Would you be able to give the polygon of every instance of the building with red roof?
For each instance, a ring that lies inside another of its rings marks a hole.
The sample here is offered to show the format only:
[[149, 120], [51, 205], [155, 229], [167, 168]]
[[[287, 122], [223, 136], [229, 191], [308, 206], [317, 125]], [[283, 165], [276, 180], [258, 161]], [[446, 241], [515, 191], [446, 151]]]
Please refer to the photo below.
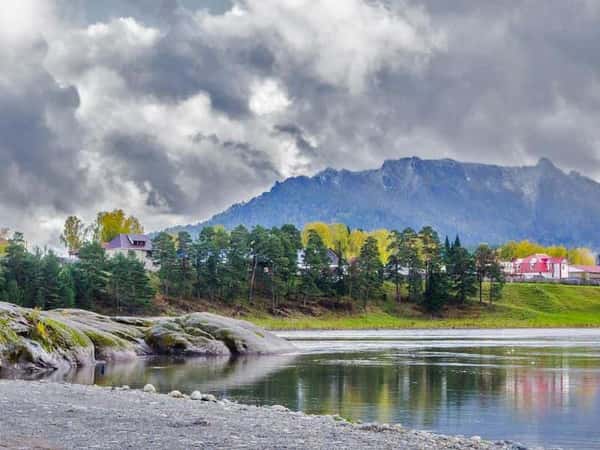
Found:
[[527, 257], [514, 259], [510, 265], [504, 267], [509, 267], [510, 273], [507, 274], [516, 278], [531, 279], [539, 278], [557, 280], [569, 278], [569, 268], [567, 259], [563, 257], [553, 257], [546, 254], [535, 254]]

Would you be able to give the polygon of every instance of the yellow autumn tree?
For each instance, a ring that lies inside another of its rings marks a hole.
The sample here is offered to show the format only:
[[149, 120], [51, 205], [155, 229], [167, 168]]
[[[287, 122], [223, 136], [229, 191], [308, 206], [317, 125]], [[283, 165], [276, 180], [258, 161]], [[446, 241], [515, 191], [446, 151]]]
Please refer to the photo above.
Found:
[[333, 245], [333, 239], [330, 227], [329, 225], [323, 222], [313, 222], [306, 224], [302, 232], [302, 242], [305, 247], [308, 241], [309, 232], [312, 230], [316, 232], [321, 238], [326, 247], [331, 249]]
[[388, 258], [390, 253], [388, 248], [390, 241], [390, 231], [386, 229], [380, 229], [372, 231], [368, 234], [375, 238], [377, 242], [377, 246], [379, 251], [380, 259], [383, 264], [387, 263]]
[[578, 248], [574, 248], [569, 250], [568, 258], [570, 263], [576, 265], [595, 265], [595, 259], [593, 254], [590, 249], [582, 247]]
[[368, 236], [368, 233], [362, 230], [355, 229], [350, 232], [348, 250], [346, 255], [347, 259], [355, 258], [359, 256], [361, 249]]
[[116, 209], [109, 212], [99, 212], [97, 215], [94, 232], [95, 238], [101, 242], [108, 242], [110, 241], [120, 234], [142, 233], [145, 231], [137, 218], [133, 216], [129, 216], [121, 209]]
[[337, 253], [341, 253], [340, 257], [341, 256], [347, 257], [349, 246], [349, 242], [350, 230], [345, 224], [335, 223], [329, 225], [330, 232], [332, 241], [332, 245], [331, 249]]

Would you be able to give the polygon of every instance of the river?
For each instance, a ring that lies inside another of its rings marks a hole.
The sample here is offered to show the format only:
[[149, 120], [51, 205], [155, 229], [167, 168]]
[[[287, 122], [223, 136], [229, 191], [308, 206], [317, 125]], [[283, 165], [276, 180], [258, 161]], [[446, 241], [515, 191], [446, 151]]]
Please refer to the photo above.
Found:
[[309, 413], [338, 414], [348, 419], [369, 422], [401, 423], [406, 426], [448, 434], [477, 435], [490, 440], [508, 439], [528, 445], [569, 448], [600, 448], [600, 329], [568, 329], [522, 330], [507, 330], [306, 331], [278, 333], [297, 344], [298, 354], [268, 357], [222, 358], [184, 360], [156, 358], [126, 364], [104, 365], [68, 373], [55, 373], [50, 378], [82, 383], [139, 387], [152, 382], [162, 393], [177, 389], [188, 393], [195, 389], [242, 402], [256, 404], [279, 404]]

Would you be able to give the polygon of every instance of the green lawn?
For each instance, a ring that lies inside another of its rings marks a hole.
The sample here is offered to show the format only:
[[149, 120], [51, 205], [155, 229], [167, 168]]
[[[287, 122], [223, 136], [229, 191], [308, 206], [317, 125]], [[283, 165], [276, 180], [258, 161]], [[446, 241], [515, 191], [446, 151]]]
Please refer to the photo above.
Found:
[[496, 328], [521, 327], [600, 327], [600, 287], [584, 286], [571, 286], [548, 284], [507, 284], [504, 289], [502, 300], [491, 306], [487, 305], [481, 306], [474, 300], [466, 309], [448, 311], [444, 317], [433, 318], [406, 307], [394, 310], [387, 305], [381, 305], [370, 307], [367, 312], [351, 314], [338, 314], [330, 313], [317, 317], [298, 314], [287, 318], [280, 318], [264, 315], [246, 318], [267, 329], [349, 329], [382, 328]]

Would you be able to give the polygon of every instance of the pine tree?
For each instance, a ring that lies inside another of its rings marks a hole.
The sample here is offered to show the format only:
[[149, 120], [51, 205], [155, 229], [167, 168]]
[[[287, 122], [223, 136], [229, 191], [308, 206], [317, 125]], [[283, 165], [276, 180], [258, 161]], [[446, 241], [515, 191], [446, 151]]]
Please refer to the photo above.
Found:
[[68, 266], [66, 266], [61, 268], [59, 275], [58, 281], [60, 300], [60, 307], [65, 308], [73, 308], [75, 305], [75, 300], [76, 296], [75, 289], [75, 285], [72, 273], [72, 269]]
[[427, 286], [424, 295], [424, 304], [427, 310], [431, 312], [439, 312], [447, 302], [447, 296], [448, 290], [446, 277], [444, 273], [434, 268], [429, 271], [428, 275]]
[[240, 225], [231, 231], [230, 240], [230, 247], [227, 253], [227, 280], [228, 292], [227, 297], [231, 299], [240, 298], [244, 296], [247, 290], [248, 268], [248, 263], [250, 250], [249, 245], [249, 232], [245, 227]]
[[315, 230], [309, 230], [307, 243], [304, 249], [300, 282], [300, 291], [305, 303], [308, 297], [316, 297], [323, 294], [322, 288], [326, 288], [328, 284], [329, 261], [327, 249], [320, 235]]
[[81, 307], [93, 309], [96, 303], [107, 300], [107, 286], [110, 274], [107, 269], [107, 263], [105, 251], [98, 241], [84, 243], [79, 252], [79, 261], [73, 275], [76, 288], [76, 303]]
[[194, 271], [191, 263], [192, 245], [192, 239], [189, 233], [185, 231], [178, 232], [176, 251], [178, 264], [176, 268], [173, 268], [176, 270], [175, 291], [182, 297], [189, 297], [192, 295], [194, 280]]
[[60, 263], [55, 254], [50, 250], [41, 260], [41, 284], [38, 295], [43, 299], [43, 304], [35, 305], [41, 308], [59, 308], [63, 306], [61, 297], [59, 276], [61, 271]]
[[178, 273], [176, 248], [172, 236], [164, 232], [160, 232], [153, 240], [153, 250], [152, 255], [154, 264], [159, 267], [158, 274], [160, 285], [161, 293], [167, 296], [172, 295], [176, 295], [176, 291], [177, 277]]
[[358, 277], [358, 285], [365, 307], [368, 299], [381, 293], [381, 289], [383, 285], [383, 265], [381, 261], [376, 238], [369, 236], [362, 247], [357, 261]]
[[476, 286], [477, 278], [474, 258], [468, 251], [460, 245], [460, 240], [457, 238], [452, 246], [450, 261], [447, 271], [449, 282], [449, 292], [455, 302], [464, 304], [468, 298], [476, 293]]

